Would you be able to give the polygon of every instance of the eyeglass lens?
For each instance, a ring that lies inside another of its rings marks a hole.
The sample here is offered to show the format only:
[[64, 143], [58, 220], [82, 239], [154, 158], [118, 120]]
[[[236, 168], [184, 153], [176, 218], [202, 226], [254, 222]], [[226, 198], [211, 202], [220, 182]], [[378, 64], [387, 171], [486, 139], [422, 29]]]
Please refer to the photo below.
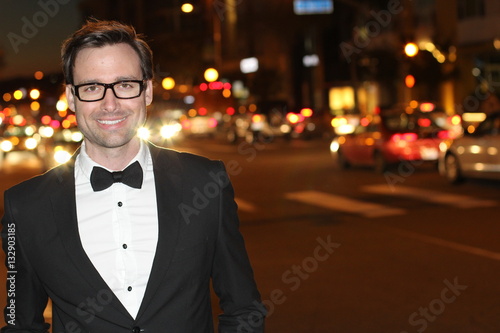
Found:
[[108, 88], [112, 89], [112, 90], [116, 98], [126, 99], [138, 97], [142, 91], [142, 81], [119, 81], [121, 82], [110, 83], [112, 84], [92, 83], [75, 86], [77, 90], [78, 97], [83, 101], [95, 101], [103, 99]]

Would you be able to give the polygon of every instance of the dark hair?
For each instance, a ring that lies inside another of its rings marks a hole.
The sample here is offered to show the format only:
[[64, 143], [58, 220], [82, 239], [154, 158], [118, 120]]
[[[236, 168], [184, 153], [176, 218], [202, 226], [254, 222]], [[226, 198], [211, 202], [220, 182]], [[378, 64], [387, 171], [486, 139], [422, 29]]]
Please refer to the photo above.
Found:
[[141, 35], [137, 34], [134, 28], [116, 21], [89, 20], [77, 31], [73, 35], [63, 42], [61, 52], [63, 74], [67, 84], [74, 84], [73, 70], [76, 57], [79, 51], [85, 48], [96, 48], [121, 43], [125, 43], [131, 46], [139, 56], [142, 70], [143, 78], [148, 80], [153, 78], [153, 69], [152, 52], [147, 43], [143, 40]]

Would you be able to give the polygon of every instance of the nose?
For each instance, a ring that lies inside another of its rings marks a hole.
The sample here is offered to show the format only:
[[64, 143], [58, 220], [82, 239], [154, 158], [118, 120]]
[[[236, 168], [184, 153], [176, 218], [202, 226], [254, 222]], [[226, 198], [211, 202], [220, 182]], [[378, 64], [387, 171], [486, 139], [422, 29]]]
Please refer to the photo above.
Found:
[[101, 101], [101, 107], [104, 111], [108, 111], [110, 112], [115, 111], [118, 105], [118, 100], [114, 94], [111, 87], [106, 87], [104, 93], [104, 97]]

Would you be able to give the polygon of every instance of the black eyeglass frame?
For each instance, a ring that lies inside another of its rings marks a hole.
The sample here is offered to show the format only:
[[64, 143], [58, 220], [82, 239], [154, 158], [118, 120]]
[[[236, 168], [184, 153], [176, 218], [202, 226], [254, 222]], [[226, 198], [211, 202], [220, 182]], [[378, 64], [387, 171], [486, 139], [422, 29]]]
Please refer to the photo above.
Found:
[[[136, 98], [140, 96], [144, 90], [146, 82], [146, 80], [121, 80], [109, 84], [96, 82], [92, 83], [86, 83], [78, 85], [73, 85], [74, 90], [73, 91], [75, 95], [80, 101], [85, 102], [93, 102], [102, 100], [105, 98], [107, 90], [111, 89], [115, 97], [119, 99], [131, 99]], [[135, 96], [129, 97], [118, 97], [115, 91], [113, 87], [117, 84], [124, 83], [130, 83], [128, 82], [135, 83], [140, 83], [139, 89], [139, 93]], [[79, 92], [79, 88], [85, 86], [89, 86], [92, 85], [98, 85], [104, 87], [104, 91], [102, 97], [97, 99], [91, 100], [85, 100], [81, 98]]]

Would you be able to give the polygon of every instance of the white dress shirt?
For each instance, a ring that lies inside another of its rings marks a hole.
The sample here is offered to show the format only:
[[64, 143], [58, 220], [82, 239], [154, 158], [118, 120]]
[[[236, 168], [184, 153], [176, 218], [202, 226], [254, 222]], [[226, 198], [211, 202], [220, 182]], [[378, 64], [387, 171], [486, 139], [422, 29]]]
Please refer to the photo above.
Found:
[[110, 187], [102, 191], [94, 192], [90, 183], [90, 175], [94, 166], [100, 166], [87, 155], [84, 143], [75, 163], [76, 199], [79, 233], [84, 250], [99, 273], [110, 288], [128, 311], [132, 317], [136, 317], [143, 298], [150, 274], [158, 240], [158, 220], [156, 196], [154, 177], [151, 155], [145, 143], [141, 141], [141, 147], [137, 156], [129, 164], [138, 160], [144, 172], [143, 183], [141, 189], [132, 188], [122, 183], [115, 183]]

